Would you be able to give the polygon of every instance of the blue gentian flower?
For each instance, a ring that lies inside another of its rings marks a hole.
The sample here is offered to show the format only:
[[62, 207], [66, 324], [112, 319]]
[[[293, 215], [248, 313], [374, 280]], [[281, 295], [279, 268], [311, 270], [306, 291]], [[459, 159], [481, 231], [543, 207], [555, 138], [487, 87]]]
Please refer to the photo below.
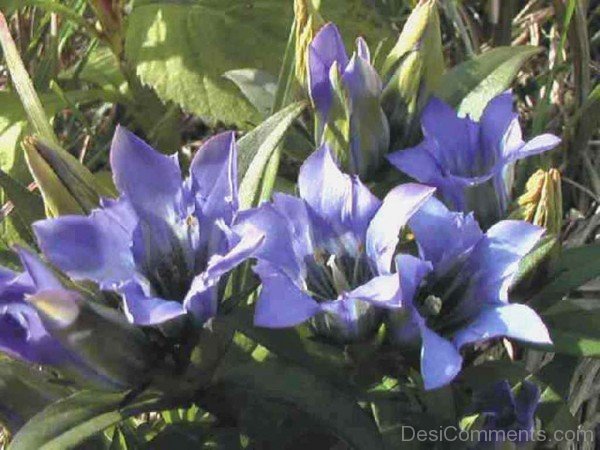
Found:
[[527, 142], [523, 141], [517, 113], [513, 110], [513, 100], [511, 92], [506, 92], [491, 100], [485, 109], [478, 123], [467, 117], [461, 119], [451, 107], [438, 98], [432, 98], [423, 110], [421, 121], [424, 140], [415, 147], [390, 153], [387, 158], [395, 167], [418, 181], [438, 188], [438, 194], [451, 209], [465, 212], [474, 211], [479, 221], [486, 227], [505, 217], [509, 201], [510, 185], [507, 181], [510, 177], [508, 170], [512, 163], [520, 159], [547, 151], [557, 146], [560, 141], [556, 136], [549, 134], [540, 135]]
[[338, 27], [330, 23], [321, 28], [309, 46], [308, 53], [309, 94], [315, 109], [316, 121], [316, 142], [329, 144], [338, 160], [345, 169], [364, 178], [371, 175], [383, 161], [389, 146], [389, 125], [380, 104], [383, 86], [380, 77], [370, 61], [370, 53], [366, 42], [360, 36], [356, 41], [356, 50], [350, 59], [347, 54]]
[[74, 279], [96, 281], [103, 289], [116, 289], [123, 294], [125, 313], [131, 322], [141, 325], [158, 324], [189, 313], [199, 324], [216, 314], [222, 289], [221, 276], [249, 257], [261, 242], [263, 236], [249, 229], [242, 238], [230, 230], [238, 210], [236, 146], [233, 133], [224, 133], [211, 138], [198, 150], [191, 164], [189, 177], [183, 179], [176, 155], [168, 156], [161, 154], [120, 126], [113, 139], [110, 157], [115, 184], [121, 195], [118, 200], [104, 200], [99, 208], [87, 216], [63, 216], [34, 223], [34, 229], [41, 249], [50, 261]]
[[27, 301], [27, 297], [43, 291], [54, 290], [65, 290], [60, 282], [35, 254], [23, 248], [16, 248], [25, 272], [17, 273], [5, 268], [0, 268], [0, 351], [18, 359], [39, 364], [59, 364], [68, 359], [67, 353], [45, 328], [35, 308]]
[[[342, 343], [349, 343], [363, 340], [376, 331], [381, 322], [382, 308], [399, 308], [403, 301], [398, 276], [391, 271], [400, 229], [426, 199], [433, 195], [433, 188], [415, 184], [405, 184], [391, 191], [382, 202], [373, 195], [357, 177], [344, 174], [339, 170], [327, 146], [323, 145], [305, 161], [300, 171], [298, 183], [300, 198], [276, 193], [273, 201], [240, 215], [240, 233], [250, 226], [263, 231], [267, 238], [257, 254], [258, 262], [254, 269], [262, 281], [262, 289], [256, 305], [254, 323], [258, 326], [274, 328], [291, 327], [309, 320], [316, 332]], [[412, 262], [408, 262], [401, 270], [410, 270]]]
[[532, 441], [535, 428], [535, 413], [540, 401], [540, 391], [537, 385], [524, 379], [515, 396], [508, 381], [504, 380], [494, 384], [491, 388], [476, 394], [474, 400], [474, 412], [484, 415], [482, 430], [487, 432], [480, 435], [488, 439], [481, 439], [479, 448], [495, 448], [497, 444], [505, 442], [512, 442], [518, 445]]
[[[451, 382], [461, 369], [462, 359], [460, 351], [465, 345], [477, 343], [499, 337], [506, 337], [537, 344], [551, 344], [547, 328], [534, 310], [523, 304], [509, 304], [508, 291], [521, 259], [531, 250], [543, 234], [543, 229], [523, 221], [506, 220], [497, 223], [484, 234], [472, 214], [451, 212], [438, 200], [432, 197], [408, 222], [418, 244], [421, 259], [419, 264], [413, 264], [414, 272], [399, 270], [400, 285], [407, 289], [405, 310], [391, 318], [391, 336], [398, 344], [409, 345], [421, 339], [421, 371], [426, 389], [438, 388]], [[413, 257], [400, 255], [396, 265], [404, 265], [404, 259]]]

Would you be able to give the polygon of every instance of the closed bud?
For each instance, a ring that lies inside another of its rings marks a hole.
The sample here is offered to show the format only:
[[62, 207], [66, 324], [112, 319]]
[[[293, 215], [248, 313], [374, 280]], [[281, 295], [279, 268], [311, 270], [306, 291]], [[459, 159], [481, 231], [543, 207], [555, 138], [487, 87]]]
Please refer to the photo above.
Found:
[[525, 193], [517, 199], [518, 208], [512, 215], [512, 217], [521, 219], [545, 228], [552, 234], [559, 234], [562, 226], [562, 201], [561, 180], [560, 173], [555, 169], [551, 169], [547, 171], [540, 169], [531, 176], [526, 184]]
[[411, 14], [402, 31], [396, 44], [390, 52], [384, 62], [382, 71], [385, 84], [383, 95], [382, 104], [390, 123], [393, 148], [399, 148], [414, 144], [418, 136], [418, 118], [421, 109], [425, 104], [429, 96], [437, 87], [444, 70], [444, 64], [441, 39], [439, 16], [435, 0], [421, 0]]
[[153, 367], [154, 351], [149, 341], [141, 330], [128, 323], [117, 311], [86, 300], [77, 292], [57, 289], [41, 291], [29, 297], [28, 301], [35, 307], [44, 325], [51, 335], [85, 367], [102, 379], [116, 386], [129, 387], [143, 384], [149, 377], [149, 370]]
[[66, 214], [88, 214], [99, 205], [100, 195], [109, 196], [113, 193], [108, 191], [97, 183], [90, 171], [66, 151], [52, 144], [48, 144], [35, 137], [30, 137], [25, 139], [23, 144], [28, 166], [42, 193], [46, 207], [48, 216], [53, 217]]
[[382, 89], [381, 79], [372, 65], [368, 46], [362, 38], [356, 39], [356, 48], [354, 54], [348, 58], [341, 36], [334, 24], [328, 24], [319, 31], [309, 48], [309, 91], [315, 110], [315, 129], [316, 141], [320, 144], [325, 143], [333, 150], [338, 162], [345, 171], [359, 175], [364, 181], [371, 178], [383, 162], [389, 148], [389, 125], [380, 104]]

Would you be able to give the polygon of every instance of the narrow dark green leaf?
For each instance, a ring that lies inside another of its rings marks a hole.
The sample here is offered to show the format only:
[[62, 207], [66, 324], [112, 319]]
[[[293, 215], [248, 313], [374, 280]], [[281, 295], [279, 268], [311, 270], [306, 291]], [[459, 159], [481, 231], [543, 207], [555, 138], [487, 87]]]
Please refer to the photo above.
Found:
[[512, 283], [513, 287], [517, 285], [526, 278], [534, 273], [540, 264], [550, 255], [557, 244], [557, 238], [554, 236], [547, 236], [542, 239], [531, 252], [524, 257], [519, 264], [518, 270]]
[[527, 46], [516, 46], [512, 47], [498, 47], [463, 63], [456, 66], [450, 71], [443, 75], [436, 94], [449, 103], [452, 107], [457, 107], [460, 114], [468, 114], [475, 119], [478, 119], [486, 105], [492, 98], [508, 88], [522, 66], [527, 60], [541, 51], [539, 47]]
[[58, 399], [68, 396], [71, 392], [68, 388], [57, 383], [55, 377], [48, 373], [19, 361], [0, 356], [0, 420], [12, 433], [16, 433], [28, 420], [41, 410]]
[[580, 356], [600, 356], [600, 312], [600, 300], [594, 299], [569, 299], [560, 301], [542, 313], [542, 318], [549, 328], [554, 345], [552, 351]]
[[159, 397], [151, 393], [144, 394], [128, 403], [126, 393], [115, 393], [96, 391], [80, 391], [66, 398], [55, 402], [33, 417], [14, 437], [8, 450], [62, 450], [72, 447], [108, 427], [126, 418], [146, 412], [160, 410], [165, 406]]
[[306, 106], [306, 102], [297, 102], [283, 109], [270, 117], [260, 125], [242, 138], [238, 143], [239, 153], [239, 175], [241, 179], [239, 193], [241, 208], [247, 208], [251, 206], [257, 194], [264, 170], [271, 156], [296, 118], [300, 115]]
[[549, 277], [550, 282], [528, 300], [528, 304], [539, 311], [543, 311], [558, 302], [570, 292], [590, 280], [600, 276], [600, 245], [594, 244], [575, 248], [571, 248], [563, 250], [552, 272]]

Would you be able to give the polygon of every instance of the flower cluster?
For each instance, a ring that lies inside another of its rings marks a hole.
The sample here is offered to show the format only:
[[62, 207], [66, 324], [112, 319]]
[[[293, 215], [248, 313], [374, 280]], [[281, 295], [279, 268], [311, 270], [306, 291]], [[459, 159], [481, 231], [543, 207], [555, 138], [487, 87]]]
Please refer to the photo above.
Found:
[[[381, 107], [382, 82], [371, 63], [367, 44], [359, 38], [355, 54], [349, 59], [336, 26], [328, 24], [317, 34], [308, 49], [308, 88], [315, 111], [317, 150], [304, 161], [298, 177], [298, 196], [276, 193], [272, 200], [249, 210], [239, 211], [236, 143], [232, 131], [207, 140], [194, 156], [187, 176], [183, 175], [176, 156], [163, 155], [120, 126], [115, 133], [109, 157], [119, 198], [106, 199], [88, 215], [65, 215], [36, 222], [33, 227], [38, 245], [52, 269], [30, 251], [18, 248], [25, 272], [0, 271], [0, 349], [15, 357], [40, 364], [71, 365], [115, 384], [127, 384], [127, 376], [101, 368], [115, 362], [89, 352], [65, 334], [88, 307], [99, 317], [110, 317], [87, 300], [83, 286], [90, 285], [121, 295], [125, 321], [105, 319], [123, 332], [117, 336], [145, 345], [141, 327], [152, 327], [167, 335], [203, 325], [219, 314], [231, 270], [251, 258], [261, 284], [255, 306], [255, 326], [280, 329], [305, 323], [318, 336], [341, 347], [369, 341], [385, 326], [388, 343], [398, 351], [420, 348], [420, 369], [426, 390], [449, 385], [461, 371], [464, 351], [500, 337], [540, 345], [552, 343], [546, 327], [533, 308], [509, 301], [509, 290], [522, 259], [537, 245], [545, 229], [524, 221], [506, 220], [509, 198], [508, 169], [518, 159], [548, 150], [559, 144], [556, 136], [543, 135], [524, 142], [509, 92], [490, 101], [479, 122], [457, 116], [453, 108], [432, 97], [421, 116], [423, 140], [418, 146], [388, 154], [389, 163], [423, 184], [407, 183], [394, 187], [380, 200], [362, 181], [384, 163], [390, 140], [388, 123]], [[400, 236], [405, 230], [408, 243], [399, 250]], [[150, 363], [145, 360], [136, 366], [141, 372]], [[502, 421], [491, 412], [489, 424]]]

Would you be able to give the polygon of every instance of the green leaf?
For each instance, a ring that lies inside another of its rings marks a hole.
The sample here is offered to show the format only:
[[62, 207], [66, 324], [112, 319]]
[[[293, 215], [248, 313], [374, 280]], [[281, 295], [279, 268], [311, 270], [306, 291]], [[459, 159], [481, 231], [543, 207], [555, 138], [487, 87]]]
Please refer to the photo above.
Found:
[[559, 302], [542, 313], [541, 317], [549, 328], [553, 342], [553, 351], [580, 356], [600, 356], [600, 315], [600, 300], [594, 299], [567, 299]]
[[600, 276], [600, 244], [593, 244], [575, 248], [564, 249], [561, 254], [552, 272], [549, 277], [550, 282], [529, 299], [528, 304], [539, 311], [543, 311], [558, 302], [570, 292], [575, 289], [581, 286], [588, 281]]
[[44, 218], [44, 207], [42, 198], [38, 195], [30, 191], [0, 169], [0, 185], [7, 197], [13, 203], [13, 214], [18, 218], [13, 222], [22, 239], [29, 242], [33, 242], [33, 234], [31, 228], [33, 222]]
[[571, 413], [567, 402], [569, 395], [571, 381], [578, 364], [578, 358], [564, 355], [555, 355], [551, 362], [546, 365], [536, 374], [536, 378], [546, 385], [545, 389], [542, 392], [540, 403], [536, 412], [537, 416], [541, 419], [544, 429], [551, 433], [558, 430], [576, 430], [578, 425], [577, 421]]
[[544, 262], [554, 250], [558, 241], [557, 237], [550, 235], [541, 239], [532, 251], [531, 251], [520, 261], [518, 269], [512, 282], [513, 287], [517, 285], [535, 272], [542, 262]]
[[225, 77], [235, 83], [245, 97], [258, 111], [262, 117], [268, 117], [272, 109], [277, 88], [277, 78], [264, 71], [253, 69], [239, 69], [229, 71], [224, 74]]
[[36, 415], [17, 433], [9, 446], [9, 450], [63, 450], [79, 443], [108, 427], [126, 418], [146, 412], [163, 409], [164, 403], [157, 395], [150, 393], [145, 394], [128, 403], [126, 393], [114, 393], [98, 391], [80, 391], [52, 404]]
[[273, 361], [259, 363], [244, 363], [229, 367], [218, 375], [218, 379], [228, 391], [239, 391], [258, 396], [261, 400], [281, 403], [295, 408], [305, 414], [329, 432], [335, 435], [352, 448], [374, 450], [384, 448], [374, 421], [359, 406], [355, 400], [309, 372], [297, 367], [284, 365]]
[[14, 85], [23, 105], [30, 122], [38, 134], [52, 144], [59, 145], [56, 137], [35, 90], [32, 82], [25, 68], [11, 34], [4, 15], [0, 12], [0, 43], [4, 52], [4, 57]]
[[461, 380], [474, 390], [484, 389], [495, 382], [506, 380], [513, 384], [527, 377], [530, 373], [523, 363], [505, 360], [495, 360], [493, 361], [485, 361], [484, 363], [473, 366], [469, 366], [462, 371], [460, 376]]
[[16, 433], [28, 420], [45, 407], [57, 400], [70, 394], [70, 390], [56, 382], [51, 374], [19, 361], [0, 356], [0, 395], [1, 401], [0, 420], [12, 433]]
[[459, 114], [464, 115], [469, 114], [474, 120], [478, 119], [489, 101], [494, 97], [509, 88], [513, 80], [522, 66], [527, 60], [541, 51], [539, 47], [527, 46], [515, 46], [511, 47], [498, 47], [456, 66], [443, 76], [435, 93], [452, 106], [457, 107]]
[[228, 320], [242, 333], [257, 343], [263, 346], [283, 359], [290, 361], [316, 374], [331, 380], [339, 386], [348, 384], [347, 365], [343, 353], [335, 348], [310, 339], [309, 336], [303, 335], [299, 328], [281, 329], [270, 329], [253, 326], [253, 309], [240, 307], [223, 319]]
[[[291, 1], [273, 0], [162, 0], [137, 0], [129, 17], [125, 48], [126, 59], [131, 62], [142, 81], [154, 88], [163, 100], [173, 101], [187, 111], [212, 121], [219, 121], [244, 127], [261, 120], [256, 110], [236, 92], [235, 85], [223, 77], [223, 73], [242, 67], [253, 67], [276, 75], [279, 71], [293, 17]], [[375, 12], [361, 0], [327, 0], [319, 12], [328, 20], [335, 21], [352, 41], [361, 33], [373, 38], [372, 44], [387, 31], [377, 20]]]
[[239, 194], [241, 209], [249, 208], [255, 200], [265, 168], [271, 156], [296, 118], [300, 115], [306, 106], [306, 102], [297, 102], [283, 109], [270, 117], [257, 127], [238, 141], [239, 157], [238, 172], [241, 179]]
[[104, 89], [113, 89], [118, 88], [127, 82], [119, 68], [119, 61], [112, 51], [107, 46], [100, 46], [93, 49], [88, 56], [80, 72], [77, 73], [78, 65], [72, 68], [59, 74], [59, 79], [69, 80], [73, 79], [77, 74], [78, 79], [88, 82]]

